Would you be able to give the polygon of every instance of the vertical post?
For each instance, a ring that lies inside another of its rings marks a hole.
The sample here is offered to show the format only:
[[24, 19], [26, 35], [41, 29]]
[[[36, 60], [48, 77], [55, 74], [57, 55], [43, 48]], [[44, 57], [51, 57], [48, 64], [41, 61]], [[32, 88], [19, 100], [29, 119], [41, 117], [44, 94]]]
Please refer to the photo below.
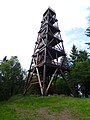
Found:
[[[45, 47], [44, 54], [44, 61], [43, 74], [43, 95], [45, 95], [45, 85], [46, 73], [46, 61], [47, 57], [46, 59], [47, 55], [47, 41], [48, 37], [46, 33]], [[48, 28], [48, 27], [47, 26], [47, 28]]]
[[56, 52], [56, 56], [57, 64], [58, 66], [58, 56]]
[[46, 73], [46, 63], [44, 63], [43, 74], [43, 95], [45, 95], [45, 85]]
[[[41, 93], [43, 96], [43, 90], [40, 78], [39, 71], [37, 67], [38, 62], [37, 64], [38, 60], [38, 52], [37, 54], [36, 63], [36, 67], [37, 75], [40, 87]], [[35, 61], [34, 60], [34, 62], [35, 62]]]
[[[45, 51], [44, 56], [44, 62], [43, 75], [43, 95], [45, 95], [45, 86], [46, 74], [46, 67], [47, 55], [47, 47], [48, 35], [48, 23], [47, 25], [46, 37], [45, 42], [45, 49], [44, 53]], [[49, 11], [48, 9], [47, 16], [47, 24], [49, 21]]]

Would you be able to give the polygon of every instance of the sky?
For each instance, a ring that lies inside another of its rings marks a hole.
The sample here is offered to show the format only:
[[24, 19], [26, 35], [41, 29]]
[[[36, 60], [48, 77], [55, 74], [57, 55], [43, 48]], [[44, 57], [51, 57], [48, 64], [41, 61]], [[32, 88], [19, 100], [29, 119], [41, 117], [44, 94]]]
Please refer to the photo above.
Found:
[[0, 0], [0, 46], [0, 60], [2, 60], [6, 55], [9, 59], [12, 56], [18, 56], [18, 58], [21, 64], [24, 69], [28, 70], [31, 62], [31, 57], [33, 53], [35, 45], [35, 43], [37, 39], [38, 32], [40, 29], [41, 21], [43, 17], [43, 13], [47, 10], [48, 7], [51, 7], [56, 12], [56, 16], [58, 20], [59, 29], [60, 29], [63, 42], [66, 53], [70, 54], [69, 53], [74, 43], [79, 50], [87, 49], [88, 46], [85, 43], [89, 41], [90, 41], [90, 37], [89, 39], [86, 35], [85, 37], [85, 30], [88, 26], [88, 18], [87, 20], [88, 15], [90, 15], [88, 8], [90, 8], [90, 0]]

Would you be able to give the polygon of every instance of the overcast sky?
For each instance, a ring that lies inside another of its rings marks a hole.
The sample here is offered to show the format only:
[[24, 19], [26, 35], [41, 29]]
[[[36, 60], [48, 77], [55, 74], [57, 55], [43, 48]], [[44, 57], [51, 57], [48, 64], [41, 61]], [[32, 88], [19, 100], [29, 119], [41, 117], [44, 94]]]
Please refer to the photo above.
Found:
[[40, 28], [42, 17], [43, 19], [43, 14], [49, 6], [53, 9], [55, 10], [58, 21], [59, 27], [61, 31], [61, 35], [64, 42], [64, 45], [66, 53], [68, 53], [71, 49], [72, 45], [75, 44], [78, 48], [79, 49], [86, 49], [87, 47], [85, 44], [90, 38], [86, 37], [84, 34], [85, 30], [88, 26], [87, 15], [88, 17], [89, 13], [88, 7], [90, 7], [90, 0], [0, 0], [0, 60], [3, 59], [4, 56], [8, 56], [9, 59], [12, 56], [18, 56], [18, 58], [21, 64], [24, 69], [28, 70], [30, 65], [31, 60], [31, 56], [32, 56], [35, 44], [35, 42], [37, 39], [38, 32]]

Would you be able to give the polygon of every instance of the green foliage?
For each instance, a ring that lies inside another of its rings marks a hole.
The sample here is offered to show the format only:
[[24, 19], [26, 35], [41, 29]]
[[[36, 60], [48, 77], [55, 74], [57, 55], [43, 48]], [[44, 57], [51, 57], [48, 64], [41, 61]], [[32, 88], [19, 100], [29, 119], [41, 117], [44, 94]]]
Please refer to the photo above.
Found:
[[[81, 81], [81, 82], [88, 81], [89, 81], [90, 75], [90, 60], [87, 60], [83, 62], [77, 62], [75, 66], [74, 68], [73, 66], [71, 73], [74, 79], [78, 79], [79, 80], [75, 82], [80, 82]], [[80, 80], [82, 79], [82, 81]]]
[[90, 28], [89, 26], [86, 30], [85, 36], [86, 34], [89, 38], [90, 36]]
[[28, 94], [33, 95], [40, 95], [41, 93], [40, 92], [40, 88], [39, 84], [36, 84], [32, 85], [28, 92]]
[[56, 81], [55, 85], [53, 87], [53, 94], [60, 94], [58, 95], [62, 94], [66, 95], [70, 95], [70, 93], [71, 93], [69, 88], [65, 82], [62, 78], [58, 78]]
[[87, 51], [83, 50], [77, 50], [77, 48], [74, 44], [71, 50], [69, 61], [70, 61], [71, 65], [72, 65], [76, 64], [74, 63], [79, 61], [82, 62], [88, 59], [88, 55]]
[[83, 62], [87, 60], [88, 58], [88, 53], [84, 50], [79, 50], [78, 54], [78, 58], [77, 61]]
[[90, 60], [87, 60], [83, 62], [77, 62], [74, 67], [73, 67], [71, 72], [71, 76], [73, 80], [73, 82], [76, 86], [78, 83], [81, 87], [81, 91], [85, 94], [85, 97], [89, 97], [88, 96], [90, 93], [89, 94], [90, 90]]
[[[90, 16], [88, 16], [89, 20], [89, 27], [86, 29], [85, 34], [87, 37], [90, 37]], [[85, 43], [89, 45], [89, 50], [90, 48], [90, 42], [87, 42], [89, 43]], [[89, 10], [90, 10], [90, 9], [89, 8]]]
[[16, 56], [13, 57], [12, 56], [10, 60], [3, 61], [0, 66], [0, 100], [7, 100], [9, 98], [13, 95], [17, 94], [17, 93], [21, 92], [24, 82], [23, 79], [23, 71], [19, 62]]
[[[80, 90], [83, 94], [86, 94], [83, 96], [88, 97], [90, 93], [89, 94], [90, 90], [89, 88], [90, 84], [90, 74], [89, 76], [90, 70], [90, 66], [89, 68], [90, 64], [90, 61], [88, 57], [88, 53], [84, 50], [85, 51], [79, 50], [76, 52], [76, 49], [73, 48], [77, 48], [76, 47], [72, 47], [72, 50], [70, 51], [73, 51], [70, 56], [71, 58], [70, 58], [72, 62], [72, 59], [73, 59], [73, 64], [72, 64], [70, 73], [69, 78], [69, 80], [70, 78], [76, 90], [76, 91], [78, 95]], [[79, 84], [80, 88], [78, 88], [78, 86]], [[72, 58], [74, 58], [76, 59], [74, 59]]]
[[73, 64], [77, 61], [78, 55], [78, 51], [76, 46], [74, 45], [73, 44], [70, 55], [70, 60], [71, 64]]

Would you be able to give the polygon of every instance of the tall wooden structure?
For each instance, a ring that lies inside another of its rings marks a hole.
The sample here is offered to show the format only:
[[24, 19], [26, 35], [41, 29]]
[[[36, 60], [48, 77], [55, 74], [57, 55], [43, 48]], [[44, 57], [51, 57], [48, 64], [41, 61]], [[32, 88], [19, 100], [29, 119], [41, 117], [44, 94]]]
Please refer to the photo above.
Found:
[[[66, 56], [63, 44], [63, 40], [62, 40], [58, 24], [58, 20], [56, 19], [56, 15], [55, 11], [50, 8], [49, 7], [43, 15], [43, 18], [41, 22], [41, 26], [39, 31], [38, 34], [37, 40], [35, 44], [35, 47], [34, 52], [32, 56], [32, 60], [31, 63], [27, 80], [25, 89], [24, 94], [26, 94], [26, 93], [31, 86], [31, 85], [35, 84], [39, 84], [41, 93], [41, 95], [47, 95], [49, 89], [52, 83], [53, 79], [57, 77], [57, 76], [61, 74], [61, 75], [65, 80], [64, 74], [67, 70], [68, 71], [67, 67], [63, 64], [65, 56]], [[72, 90], [70, 86], [69, 86], [71, 90]]]

